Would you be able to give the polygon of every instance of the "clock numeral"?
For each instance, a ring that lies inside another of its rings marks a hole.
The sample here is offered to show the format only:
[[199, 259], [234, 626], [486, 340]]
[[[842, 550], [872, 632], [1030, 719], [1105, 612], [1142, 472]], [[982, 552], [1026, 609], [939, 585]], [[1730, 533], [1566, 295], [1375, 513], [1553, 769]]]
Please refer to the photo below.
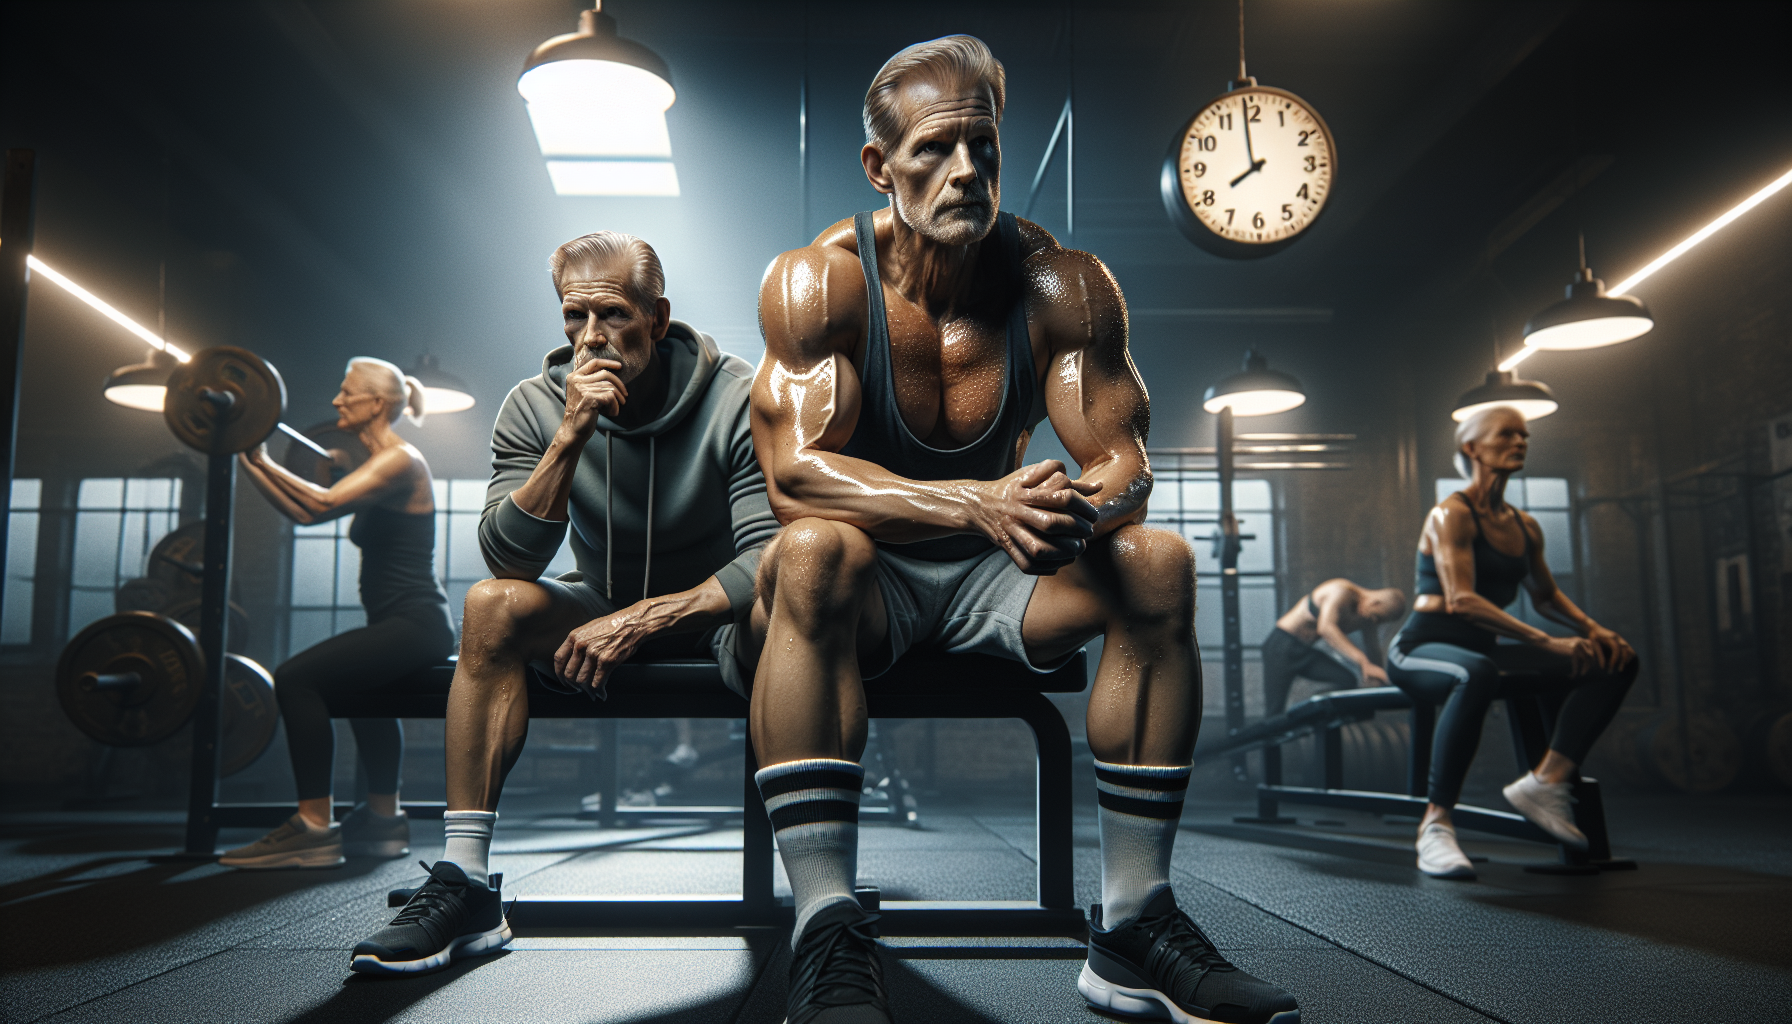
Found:
[[1293, 204], [1283, 204], [1281, 208], [1281, 219], [1284, 221], [1292, 220], [1294, 216], [1291, 206]]
[[1264, 227], [1265, 222], [1261, 212], [1257, 212], [1252, 215], [1251, 223], [1254, 228], [1260, 229]]
[[1192, 140], [1196, 149], [1200, 151], [1212, 152], [1216, 149], [1217, 139], [1213, 136], [1195, 136]]
[[1316, 169], [1316, 157], [1312, 155], [1304, 156], [1305, 170], [1310, 173]]
[[1221, 130], [1231, 130], [1233, 126], [1233, 115], [1229, 113], [1219, 115], [1220, 126]]
[[1295, 194], [1297, 198], [1310, 199], [1307, 185], [1303, 183]]
[[1199, 178], [1204, 177], [1207, 168], [1204, 162], [1196, 162], [1191, 165], [1191, 170], [1194, 177]]
[[1253, 105], [1246, 103], [1245, 107], [1247, 114], [1246, 120], [1251, 123], [1260, 123], [1260, 106]]
[[1297, 145], [1303, 147], [1307, 146], [1309, 137], [1317, 133], [1311, 130], [1301, 130], [1299, 133], [1300, 138]]
[[1215, 192], [1212, 190], [1205, 190], [1202, 194], [1202, 205], [1211, 206], [1215, 205]]
[[1285, 126], [1286, 123], [1285, 118], [1285, 111], [1277, 111], [1278, 119], [1278, 126]]
[[1229, 208], [1223, 211], [1227, 216], [1227, 225], [1230, 226], [1233, 221], [1235, 213], [1235, 209]]

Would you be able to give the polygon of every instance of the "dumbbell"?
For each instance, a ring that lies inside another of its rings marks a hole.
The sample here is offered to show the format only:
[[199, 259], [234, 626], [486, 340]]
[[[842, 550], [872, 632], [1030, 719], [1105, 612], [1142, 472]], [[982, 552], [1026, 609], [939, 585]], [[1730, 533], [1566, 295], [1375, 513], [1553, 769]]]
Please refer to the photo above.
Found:
[[[192, 718], [204, 676], [204, 658], [189, 629], [167, 616], [139, 611], [111, 615], [87, 626], [64, 648], [54, 677], [60, 703], [74, 726], [96, 741], [115, 746], [146, 746], [168, 738]], [[223, 738], [220, 774], [230, 775], [254, 762], [271, 743], [278, 723], [278, 708], [269, 674], [251, 659], [233, 653], [227, 657], [223, 703]]]

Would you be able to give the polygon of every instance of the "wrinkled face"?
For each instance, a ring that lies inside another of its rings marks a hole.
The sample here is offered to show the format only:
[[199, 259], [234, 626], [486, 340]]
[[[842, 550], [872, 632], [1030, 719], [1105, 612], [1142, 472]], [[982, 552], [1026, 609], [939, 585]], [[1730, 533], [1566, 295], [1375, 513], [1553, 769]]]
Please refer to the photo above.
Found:
[[1463, 450], [1471, 461], [1478, 463], [1497, 473], [1511, 473], [1523, 470], [1528, 449], [1528, 431], [1524, 417], [1515, 410], [1500, 409], [1489, 415], [1483, 425], [1479, 436], [1464, 443]]
[[618, 260], [609, 265], [586, 263], [569, 265], [562, 269], [561, 295], [565, 334], [574, 347], [573, 368], [578, 368], [591, 358], [615, 360], [623, 366], [614, 372], [625, 384], [637, 378], [654, 358], [656, 343], [664, 337], [669, 324], [669, 303], [663, 296], [652, 306], [643, 308], [629, 291], [630, 272], [626, 262]]
[[895, 98], [907, 130], [890, 152], [881, 153], [881, 174], [872, 173], [874, 146], [867, 146], [866, 165], [874, 186], [893, 196], [895, 211], [909, 227], [930, 240], [945, 245], [968, 245], [985, 237], [993, 227], [999, 204], [1000, 149], [992, 100], [987, 88], [972, 80], [949, 81], [916, 74], [901, 85]]
[[390, 401], [371, 371], [357, 365], [345, 376], [338, 394], [331, 402], [338, 414], [337, 428], [353, 430], [387, 417]]

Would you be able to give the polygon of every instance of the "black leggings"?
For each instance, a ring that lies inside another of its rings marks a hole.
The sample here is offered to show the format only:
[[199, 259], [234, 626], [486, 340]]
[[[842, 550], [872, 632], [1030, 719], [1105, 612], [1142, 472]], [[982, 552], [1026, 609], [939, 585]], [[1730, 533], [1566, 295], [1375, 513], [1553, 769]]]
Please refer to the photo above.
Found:
[[[337, 697], [374, 690], [397, 678], [443, 660], [455, 651], [455, 640], [444, 616], [442, 625], [426, 624], [403, 617], [392, 617], [371, 625], [339, 634], [292, 657], [275, 670], [276, 694], [286, 727], [289, 750], [299, 800], [325, 798], [332, 795], [335, 737], [328, 705]], [[398, 792], [404, 748], [402, 728], [397, 719], [350, 719], [371, 793], [389, 794]]]
[[1294, 680], [1297, 676], [1328, 684], [1333, 688], [1355, 689], [1360, 683], [1360, 673], [1353, 667], [1348, 667], [1330, 653], [1330, 647], [1322, 647], [1323, 640], [1306, 645], [1287, 632], [1276, 626], [1261, 646], [1265, 699], [1264, 716], [1273, 716], [1283, 713]]
[[1418, 700], [1443, 706], [1435, 727], [1429, 782], [1429, 802], [1447, 808], [1455, 805], [1479, 742], [1485, 714], [1494, 700], [1528, 693], [1561, 699], [1550, 747], [1579, 766], [1595, 741], [1615, 716], [1638, 672], [1637, 660], [1613, 674], [1596, 669], [1582, 676], [1572, 676], [1570, 658], [1528, 645], [1499, 644], [1486, 654], [1448, 643], [1428, 642], [1405, 648], [1397, 640], [1390, 654], [1390, 680]]

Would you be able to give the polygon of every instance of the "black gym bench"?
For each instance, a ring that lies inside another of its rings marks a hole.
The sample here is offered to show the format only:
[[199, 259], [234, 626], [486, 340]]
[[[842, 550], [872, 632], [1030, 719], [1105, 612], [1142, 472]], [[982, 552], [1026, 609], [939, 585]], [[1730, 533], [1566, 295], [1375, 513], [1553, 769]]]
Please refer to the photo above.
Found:
[[[1080, 651], [1063, 668], [1040, 675], [1013, 661], [987, 655], [911, 655], [865, 686], [871, 718], [1019, 718], [1032, 729], [1037, 750], [1036, 828], [1037, 896], [1036, 900], [883, 901], [875, 891], [861, 891], [859, 898], [881, 913], [880, 931], [894, 935], [1075, 935], [1085, 926], [1073, 896], [1072, 743], [1063, 716], [1044, 694], [1081, 692], [1087, 684], [1086, 654]], [[743, 926], [789, 924], [794, 914], [773, 895], [774, 836], [754, 780], [756, 760], [749, 737], [744, 750], [742, 794], [743, 844], [741, 893], [721, 896], [697, 895], [640, 900], [519, 895], [510, 917], [518, 928], [544, 929]], [[748, 703], [724, 685], [715, 662], [670, 660], [622, 664], [611, 677], [605, 701], [529, 687], [530, 718], [660, 719], [677, 718], [745, 719]], [[384, 691], [331, 705], [332, 717], [444, 718], [454, 666], [447, 662], [410, 675]], [[291, 804], [221, 804], [210, 809], [215, 826], [271, 827], [294, 813]], [[404, 802], [413, 818], [441, 817], [441, 802]], [[660, 812], [675, 817], [675, 807]]]
[[[1324, 806], [1417, 819], [1424, 815], [1436, 709], [1432, 704], [1414, 701], [1404, 690], [1391, 686], [1320, 693], [1278, 715], [1265, 718], [1195, 752], [1195, 762], [1261, 750], [1264, 781], [1258, 786], [1258, 814], [1235, 819], [1250, 824], [1292, 824], [1295, 819], [1278, 814], [1281, 803]], [[1593, 874], [1603, 870], [1635, 869], [1635, 860], [1612, 857], [1599, 785], [1593, 778], [1577, 776], [1572, 783], [1576, 824], [1590, 841], [1584, 852], [1561, 844], [1520, 814], [1458, 804], [1451, 812], [1456, 827], [1558, 846], [1560, 863], [1528, 865], [1526, 871], [1555, 874]], [[1388, 710], [1410, 710], [1411, 737], [1405, 794], [1345, 789], [1342, 727]], [[1525, 767], [1537, 764], [1545, 754], [1557, 704], [1544, 696], [1527, 694], [1505, 698], [1515, 754]], [[1299, 787], [1282, 784], [1282, 745], [1311, 733], [1320, 736], [1323, 768], [1323, 787]]]

